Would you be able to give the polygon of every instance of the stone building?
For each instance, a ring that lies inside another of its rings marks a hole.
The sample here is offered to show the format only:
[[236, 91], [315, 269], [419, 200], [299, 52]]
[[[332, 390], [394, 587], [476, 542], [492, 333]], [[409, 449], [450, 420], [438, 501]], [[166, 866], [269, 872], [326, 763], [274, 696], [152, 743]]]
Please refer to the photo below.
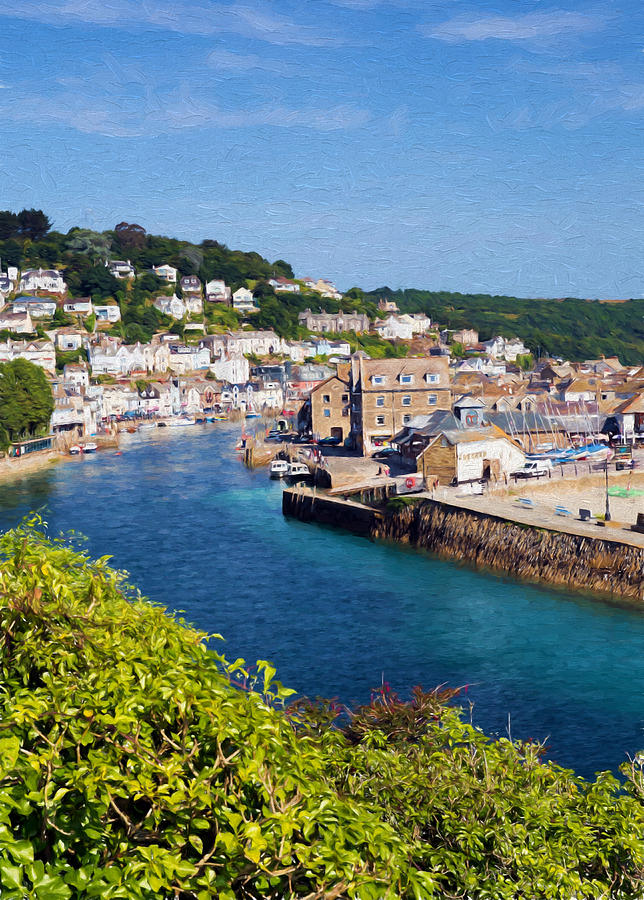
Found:
[[348, 377], [344, 379], [336, 375], [322, 382], [312, 389], [308, 403], [308, 428], [318, 439], [325, 438], [338, 438], [342, 443], [350, 436], [351, 428], [350, 387]]
[[298, 314], [298, 323], [313, 332], [332, 333], [351, 331], [361, 333], [369, 330], [370, 324], [368, 316], [357, 312], [349, 313], [344, 312], [334, 313], [314, 313], [309, 309]]
[[432, 357], [370, 360], [356, 353], [351, 362], [351, 431], [354, 445], [366, 455], [382, 444], [388, 442], [415, 416], [431, 413], [436, 409], [451, 409], [451, 394], [448, 358], [442, 357]]

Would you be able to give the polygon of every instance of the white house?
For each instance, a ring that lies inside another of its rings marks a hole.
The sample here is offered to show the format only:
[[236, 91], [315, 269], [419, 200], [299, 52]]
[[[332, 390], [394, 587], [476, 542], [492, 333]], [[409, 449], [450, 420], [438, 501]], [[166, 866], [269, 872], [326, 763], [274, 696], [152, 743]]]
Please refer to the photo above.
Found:
[[177, 281], [178, 270], [175, 268], [167, 264], [164, 264], [152, 267], [152, 271], [160, 278], [169, 283], [175, 284]]
[[40, 268], [23, 272], [20, 280], [19, 287], [19, 291], [40, 291], [65, 294], [67, 288], [62, 275], [59, 271], [54, 269], [48, 270]]
[[[442, 430], [429, 444], [418, 458], [419, 471], [423, 471], [426, 476], [438, 475], [442, 482], [449, 482], [453, 477], [458, 482], [471, 482], [482, 478], [501, 479], [520, 469], [525, 461], [525, 453], [499, 427], [493, 426], [461, 430]], [[447, 462], [445, 450], [452, 449], [453, 456]]]
[[226, 303], [230, 302], [231, 296], [231, 290], [222, 279], [214, 279], [207, 282], [205, 286], [205, 291], [208, 302], [222, 302]]
[[231, 383], [243, 383], [248, 381], [250, 376], [250, 368], [249, 363], [245, 356], [238, 353], [230, 356], [223, 356], [216, 360], [210, 364], [210, 371], [220, 380]]
[[88, 352], [89, 362], [93, 375], [106, 374], [114, 375], [129, 374], [135, 371], [147, 372], [147, 367], [142, 345], [138, 343], [134, 345], [121, 345], [117, 339], [102, 342], [89, 347]]
[[20, 296], [12, 301], [11, 306], [12, 311], [17, 313], [22, 312], [29, 312], [32, 318], [47, 318], [51, 317], [55, 314], [57, 306], [56, 300], [31, 296]]
[[119, 306], [115, 304], [99, 305], [94, 304], [94, 311], [97, 321], [113, 323], [120, 321], [121, 317], [121, 314]]
[[163, 315], [168, 315], [177, 320], [182, 318], [186, 313], [186, 305], [183, 300], [173, 294], [171, 297], [163, 296], [158, 296], [153, 302], [154, 307], [158, 309]]
[[412, 315], [405, 314], [397, 316], [392, 314], [385, 318], [375, 323], [373, 330], [377, 332], [382, 338], [393, 340], [397, 339], [404, 340], [411, 340], [415, 334], [427, 333], [431, 325], [431, 320], [426, 316], [422, 314]]
[[89, 386], [89, 373], [86, 363], [67, 363], [63, 369], [63, 385], [78, 389], [82, 394]]
[[134, 268], [129, 260], [125, 261], [121, 260], [112, 260], [105, 263], [108, 269], [113, 276], [122, 279], [129, 279], [135, 277], [135, 272]]
[[203, 302], [200, 294], [184, 294], [184, 302], [186, 309], [189, 314], [199, 314], [203, 312]]
[[8, 361], [13, 359], [22, 358], [42, 367], [51, 374], [55, 374], [56, 360], [54, 343], [48, 340], [24, 341], [9, 341], [0, 345], [0, 361]]
[[66, 301], [63, 305], [64, 312], [74, 315], [88, 316], [92, 314], [93, 308], [91, 297], [85, 297]]
[[335, 355], [348, 358], [351, 354], [351, 347], [349, 342], [341, 340], [333, 341], [322, 338], [311, 342], [313, 351], [312, 355], [319, 355], [330, 356]]
[[253, 354], [259, 356], [265, 356], [284, 352], [285, 345], [281, 338], [273, 331], [250, 331], [243, 331], [229, 332], [226, 336], [226, 349], [228, 353]]
[[529, 354], [529, 350], [519, 338], [506, 339], [501, 336], [497, 336], [489, 341], [483, 342], [483, 347], [487, 356], [493, 359], [505, 359], [506, 361], [515, 362], [518, 356]]
[[266, 407], [273, 409], [281, 409], [284, 404], [284, 394], [282, 386], [279, 381], [268, 380], [263, 380], [253, 381], [252, 385], [253, 389], [253, 405], [256, 410]]
[[187, 372], [208, 369], [210, 362], [210, 353], [207, 347], [200, 348], [182, 345], [170, 347], [169, 364], [170, 369], [176, 374], [183, 374]]
[[239, 287], [232, 295], [232, 304], [233, 308], [241, 312], [256, 312], [259, 308], [256, 304], [252, 291], [244, 287]]
[[84, 340], [86, 336], [84, 332], [81, 332], [76, 329], [69, 327], [56, 329], [55, 331], [49, 332], [53, 339], [57, 348], [62, 351], [74, 351], [80, 349], [83, 345]]
[[7, 330], [17, 334], [30, 334], [35, 332], [35, 327], [33, 324], [29, 311], [21, 312], [14, 312], [10, 310], [5, 310], [0, 313], [0, 330]]
[[280, 276], [276, 278], [272, 278], [268, 280], [268, 284], [277, 292], [300, 293], [300, 286], [297, 282]]

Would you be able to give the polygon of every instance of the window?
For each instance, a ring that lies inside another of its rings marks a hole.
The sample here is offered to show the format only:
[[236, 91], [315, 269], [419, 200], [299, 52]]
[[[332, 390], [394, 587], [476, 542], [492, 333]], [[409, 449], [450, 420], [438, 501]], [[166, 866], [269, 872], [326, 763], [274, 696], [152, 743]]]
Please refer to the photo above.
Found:
[[399, 376], [401, 384], [411, 384], [413, 381], [413, 376], [410, 374], [402, 374]]
[[322, 397], [324, 403], [330, 403], [330, 395], [323, 395], [323, 399]]
[[347, 394], [342, 394], [341, 399], [342, 403], [348, 403], [349, 399], [349, 395]]
[[385, 383], [385, 376], [381, 375], [373, 375], [371, 379], [372, 380], [372, 384], [377, 385], [381, 385]]
[[406, 413], [403, 417], [403, 424], [406, 425], [411, 421], [411, 415], [407, 414]]
[[410, 395], [406, 395], [402, 397], [402, 405], [405, 406], [410, 406], [411, 404], [411, 397]]
[[440, 375], [432, 373], [426, 373], [425, 378], [426, 382], [434, 384], [439, 382], [440, 380]]
[[324, 412], [324, 417], [330, 417], [330, 410], [326, 409], [322, 412]]
[[384, 407], [385, 403], [385, 397], [383, 396], [377, 396], [376, 399], [376, 406], [379, 407]]
[[437, 395], [435, 394], [429, 394], [428, 397], [428, 405], [435, 405], [437, 402]]
[[380, 415], [376, 416], [376, 424], [377, 426], [381, 426], [385, 424], [385, 419], [384, 415]]

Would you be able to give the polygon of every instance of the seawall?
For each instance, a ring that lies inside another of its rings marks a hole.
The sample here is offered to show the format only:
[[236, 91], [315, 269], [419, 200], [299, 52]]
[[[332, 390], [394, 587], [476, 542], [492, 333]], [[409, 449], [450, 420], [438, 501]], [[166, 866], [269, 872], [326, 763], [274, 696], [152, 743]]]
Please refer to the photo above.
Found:
[[313, 521], [340, 527], [371, 538], [406, 543], [432, 552], [446, 559], [460, 560], [525, 579], [632, 600], [644, 600], [644, 549], [618, 539], [588, 536], [515, 522], [506, 518], [463, 508], [438, 501], [425, 499], [391, 512], [377, 510], [352, 502], [296, 490], [285, 490], [283, 497], [283, 513], [305, 521]]

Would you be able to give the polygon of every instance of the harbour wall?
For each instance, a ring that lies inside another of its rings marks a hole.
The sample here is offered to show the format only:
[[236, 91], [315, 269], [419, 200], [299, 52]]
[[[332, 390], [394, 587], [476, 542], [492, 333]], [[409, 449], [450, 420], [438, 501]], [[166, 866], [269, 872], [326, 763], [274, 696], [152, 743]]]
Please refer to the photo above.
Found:
[[404, 543], [430, 551], [446, 559], [467, 561], [475, 565], [510, 574], [519, 578], [580, 590], [595, 592], [621, 599], [644, 600], [644, 549], [618, 539], [593, 537], [515, 522], [507, 518], [427, 499], [390, 511], [382, 511], [336, 498], [288, 489], [283, 496], [283, 513], [305, 521], [313, 521], [340, 527], [371, 538]]

